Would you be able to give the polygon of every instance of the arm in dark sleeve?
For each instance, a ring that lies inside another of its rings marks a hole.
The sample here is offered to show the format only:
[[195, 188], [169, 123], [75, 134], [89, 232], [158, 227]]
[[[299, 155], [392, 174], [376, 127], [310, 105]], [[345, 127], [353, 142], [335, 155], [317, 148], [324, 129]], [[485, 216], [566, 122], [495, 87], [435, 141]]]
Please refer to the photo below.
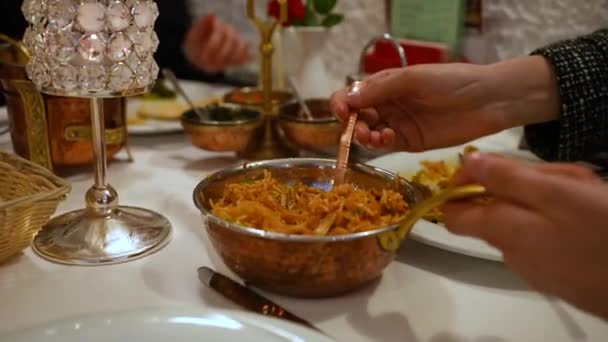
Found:
[[561, 108], [560, 119], [552, 122], [525, 126], [525, 133], [526, 141], [532, 151], [544, 159], [570, 161], [589, 159], [607, 145], [608, 141], [608, 28], [576, 39], [561, 42], [539, 49], [531, 54], [544, 56], [553, 66], [558, 84]]

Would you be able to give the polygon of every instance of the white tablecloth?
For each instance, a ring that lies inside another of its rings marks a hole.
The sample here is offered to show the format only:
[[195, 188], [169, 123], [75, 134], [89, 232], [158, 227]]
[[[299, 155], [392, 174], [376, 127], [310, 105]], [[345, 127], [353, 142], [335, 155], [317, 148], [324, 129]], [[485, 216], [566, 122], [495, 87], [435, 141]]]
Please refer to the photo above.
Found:
[[[164, 213], [171, 221], [174, 228], [173, 241], [161, 251], [144, 259], [119, 265], [99, 267], [68, 267], [47, 262], [39, 258], [30, 250], [6, 264], [0, 266], [0, 333], [55, 319], [87, 313], [169, 305], [176, 306], [184, 305], [236, 309], [233, 305], [198, 282], [196, 268], [205, 264], [233, 277], [218, 257], [209, 242], [191, 198], [193, 188], [207, 174], [236, 162], [230, 154], [214, 154], [191, 147], [183, 135], [132, 139], [135, 163], [112, 162], [109, 171], [109, 180], [119, 190], [121, 203], [146, 207]], [[502, 264], [480, 260], [444, 251], [409, 241], [400, 251], [397, 258], [386, 270], [380, 280], [360, 291], [338, 298], [319, 300], [300, 300], [265, 294], [295, 313], [310, 321], [340, 341], [431, 341], [435, 342], [570, 341], [608, 341], [608, 324], [560, 302], [551, 301], [531, 290], [520, 280], [506, 270]], [[58, 213], [82, 207], [84, 193], [91, 183], [91, 174], [70, 178], [74, 188], [67, 200], [61, 204]], [[497, 144], [516, 146], [516, 134], [506, 133], [495, 139]], [[7, 135], [0, 137], [0, 149], [9, 150], [10, 146]]]

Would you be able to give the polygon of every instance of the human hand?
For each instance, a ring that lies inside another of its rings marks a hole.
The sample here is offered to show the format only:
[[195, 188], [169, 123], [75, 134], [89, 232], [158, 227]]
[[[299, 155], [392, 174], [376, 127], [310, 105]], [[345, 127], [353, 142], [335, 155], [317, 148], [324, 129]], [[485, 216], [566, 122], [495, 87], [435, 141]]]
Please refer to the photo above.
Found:
[[452, 202], [444, 206], [446, 228], [455, 233], [482, 239], [501, 250], [507, 267], [522, 277], [533, 287], [541, 292], [559, 297], [583, 309], [608, 319], [608, 295], [605, 290], [608, 279], [608, 225], [608, 189], [591, 170], [571, 164], [538, 163], [527, 165], [501, 157], [476, 153], [466, 157], [462, 172], [455, 179], [455, 184], [474, 183], [484, 185], [494, 200], [489, 203], [483, 204], [471, 201]]
[[559, 112], [559, 104], [557, 86], [549, 63], [541, 57], [536, 56], [512, 60], [487, 66], [457, 63], [420, 65], [403, 68], [383, 70], [362, 81], [359, 92], [350, 92], [348, 87], [333, 93], [331, 102], [332, 109], [338, 118], [345, 121], [351, 111], [360, 111], [354, 140], [370, 149], [418, 151], [461, 144], [511, 127], [556, 119]]
[[251, 55], [249, 43], [242, 38], [233, 28], [221, 22], [212, 15], [208, 15], [198, 20], [191, 28], [186, 37], [184, 45], [185, 53], [186, 58], [191, 64], [200, 69], [207, 72], [219, 72], [229, 67], [241, 65], [248, 63], [251, 59]]

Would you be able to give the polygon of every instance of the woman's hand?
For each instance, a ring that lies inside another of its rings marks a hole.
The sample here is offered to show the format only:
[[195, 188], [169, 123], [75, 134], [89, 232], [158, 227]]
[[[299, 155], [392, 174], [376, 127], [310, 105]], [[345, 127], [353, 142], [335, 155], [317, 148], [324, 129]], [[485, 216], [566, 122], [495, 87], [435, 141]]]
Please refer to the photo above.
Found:
[[250, 46], [233, 28], [221, 22], [212, 15], [209, 15], [200, 19], [195, 23], [187, 34], [184, 46], [186, 57], [191, 64], [200, 69], [207, 72], [219, 72], [224, 70], [229, 67], [242, 65], [248, 63], [251, 59]]
[[350, 111], [360, 111], [360, 121], [356, 125], [355, 138], [358, 143], [372, 149], [419, 151], [459, 144], [512, 127], [557, 119], [559, 110], [558, 89], [550, 65], [541, 57], [535, 56], [512, 60], [488, 66], [456, 63], [446, 64], [418, 65], [404, 68], [384, 70], [362, 81], [359, 92], [350, 92], [348, 88], [335, 92], [332, 97], [332, 109], [339, 119], [346, 120]]
[[466, 158], [462, 172], [456, 179], [456, 183], [477, 183], [485, 186], [494, 199], [490, 204], [481, 204], [467, 201], [450, 203], [444, 206], [446, 225], [451, 232], [483, 239], [503, 251], [506, 266], [521, 276], [539, 291], [559, 297], [583, 309], [608, 318], [608, 294], [606, 290], [608, 278], [608, 188], [590, 170], [570, 164], [524, 164], [500, 157], [475, 153]]

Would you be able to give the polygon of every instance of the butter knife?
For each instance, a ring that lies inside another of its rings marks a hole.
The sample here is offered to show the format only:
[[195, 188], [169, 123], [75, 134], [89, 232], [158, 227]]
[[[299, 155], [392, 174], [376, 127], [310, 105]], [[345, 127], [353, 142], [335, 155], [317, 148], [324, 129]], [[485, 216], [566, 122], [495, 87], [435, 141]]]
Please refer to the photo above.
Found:
[[300, 324], [317, 331], [323, 333], [321, 330], [305, 320], [289, 312], [279, 305], [260, 295], [252, 290], [217, 272], [208, 267], [203, 266], [198, 269], [198, 275], [200, 282], [214, 290], [227, 299], [249, 311], [264, 315], [282, 319]]

